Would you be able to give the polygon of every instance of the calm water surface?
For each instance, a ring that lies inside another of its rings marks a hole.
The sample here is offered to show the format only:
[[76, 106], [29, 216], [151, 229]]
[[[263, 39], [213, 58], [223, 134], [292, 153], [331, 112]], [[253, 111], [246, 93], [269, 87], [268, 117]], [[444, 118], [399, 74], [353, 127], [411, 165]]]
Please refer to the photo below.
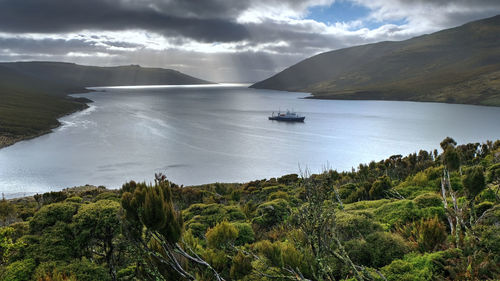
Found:
[[[102, 91], [82, 95], [95, 101], [89, 109], [61, 119], [63, 125], [52, 133], [35, 139], [21, 142], [0, 151], [0, 191], [10, 197], [86, 184], [103, 185], [115, 189], [128, 180], [152, 181], [155, 172], [164, 172], [169, 179], [179, 184], [189, 185], [216, 182], [239, 182], [280, 176], [289, 173], [296, 173], [307, 166], [312, 172], [318, 172], [327, 166], [341, 170], [349, 170], [361, 163], [383, 159], [394, 154], [407, 154], [423, 149], [430, 150], [439, 147], [439, 142], [448, 135], [461, 143], [500, 139], [500, 108], [430, 103], [373, 101], [336, 101], [301, 99], [308, 94], [249, 89], [243, 86], [219, 86], [215, 87], [155, 87], [107, 88]], [[293, 109], [306, 116], [305, 123], [283, 123], [267, 120], [268, 115], [279, 109]]]

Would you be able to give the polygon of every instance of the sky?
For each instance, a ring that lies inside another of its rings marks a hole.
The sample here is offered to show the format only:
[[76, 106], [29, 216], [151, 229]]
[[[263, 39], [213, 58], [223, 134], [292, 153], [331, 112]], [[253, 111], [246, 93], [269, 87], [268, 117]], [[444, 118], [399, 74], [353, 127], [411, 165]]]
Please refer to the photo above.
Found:
[[264, 79], [308, 57], [323, 52], [363, 44], [389, 40], [402, 40], [463, 24], [467, 22], [500, 14], [500, 0], [162, 0], [0, 0], [0, 61], [62, 61], [90, 65], [108, 66], [138, 64], [142, 66], [170, 68], [204, 79], [216, 82], [252, 82]]

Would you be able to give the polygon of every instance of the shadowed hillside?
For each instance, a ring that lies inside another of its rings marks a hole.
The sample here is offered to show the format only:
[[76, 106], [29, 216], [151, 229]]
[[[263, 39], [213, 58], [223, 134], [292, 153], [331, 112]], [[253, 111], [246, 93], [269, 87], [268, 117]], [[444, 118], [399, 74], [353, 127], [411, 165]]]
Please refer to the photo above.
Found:
[[0, 63], [0, 65], [14, 70], [23, 75], [46, 81], [53, 82], [65, 86], [70, 90], [76, 87], [105, 86], [142, 85], [192, 84], [206, 84], [210, 82], [193, 77], [171, 69], [151, 68], [146, 68], [134, 65], [111, 67], [84, 66], [71, 63], [51, 62], [17, 62], [13, 63]]
[[323, 53], [300, 62], [266, 80], [256, 83], [250, 87], [280, 90], [310, 92], [317, 98], [427, 101], [457, 103], [492, 105], [500, 106], [500, 35], [500, 15], [494, 17], [469, 23], [462, 26], [398, 42], [383, 42], [359, 46]]
[[81, 92], [86, 92], [85, 87], [96, 86], [137, 85], [170, 84], [204, 84], [209, 82], [186, 75], [174, 70], [155, 68], [144, 68], [137, 66], [104, 67], [84, 66], [69, 63], [47, 62], [18, 62], [14, 63], [0, 63], [0, 148], [14, 143], [20, 140], [35, 137], [49, 132], [60, 124], [57, 119], [65, 115], [88, 107], [86, 103], [92, 101], [82, 98], [74, 98], [67, 96], [68, 93]]

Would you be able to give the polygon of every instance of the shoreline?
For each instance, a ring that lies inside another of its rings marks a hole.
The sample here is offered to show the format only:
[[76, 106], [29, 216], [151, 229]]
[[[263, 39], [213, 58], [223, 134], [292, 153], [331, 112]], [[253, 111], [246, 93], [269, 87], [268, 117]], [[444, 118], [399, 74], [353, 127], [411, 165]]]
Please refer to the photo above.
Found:
[[286, 92], [295, 93], [303, 93], [309, 95], [301, 99], [324, 100], [331, 100], [354, 101], [390, 101], [407, 102], [430, 103], [450, 104], [461, 105], [483, 106], [488, 107], [500, 107], [500, 103], [485, 104], [479, 103], [454, 101], [452, 102], [441, 100], [424, 99], [420, 100], [403, 99], [381, 98], [376, 98], [359, 96], [355, 96], [333, 95], [324, 95], [311, 92], [281, 89], [267, 88], [257, 88], [252, 86], [248, 87], [248, 88], [260, 90], [266, 90]]
[[436, 103], [441, 104], [460, 105], [478, 106], [489, 107], [493, 107], [497, 108], [500, 107], [500, 103], [499, 105], [490, 104], [492, 105], [476, 103], [447, 102], [445, 101], [427, 100], [418, 100], [386, 99], [382, 99], [358, 98], [350, 98], [322, 96], [318, 96], [311, 93], [309, 93], [309, 96], [302, 98], [304, 99], [321, 100], [331, 100], [354, 101], [389, 101], [404, 102], [427, 103]]
[[[89, 108], [89, 103], [93, 103], [94, 101], [90, 99], [86, 98], [76, 98], [69, 96], [76, 93], [68, 93], [67, 97], [74, 101], [82, 104], [81, 108], [76, 109], [56, 117], [58, 124], [47, 129], [43, 130], [36, 134], [24, 136], [18, 136], [12, 137], [8, 136], [0, 135], [0, 150], [7, 147], [11, 146], [19, 142], [33, 139], [53, 132], [54, 129], [58, 128], [63, 124], [58, 121], [62, 118], [73, 114], [79, 112], [83, 111]], [[94, 91], [86, 88], [87, 92], [78, 92], [81, 93], [86, 93]]]

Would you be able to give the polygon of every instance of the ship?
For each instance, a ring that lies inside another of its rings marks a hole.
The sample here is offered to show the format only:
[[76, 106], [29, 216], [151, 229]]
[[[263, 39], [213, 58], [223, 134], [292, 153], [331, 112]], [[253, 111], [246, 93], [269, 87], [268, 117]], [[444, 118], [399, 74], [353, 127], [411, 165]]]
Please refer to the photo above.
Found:
[[294, 122], [304, 122], [305, 118], [305, 116], [301, 116], [296, 113], [297, 112], [286, 111], [286, 113], [278, 112], [278, 114], [272, 113], [272, 116], [269, 117], [269, 120], [281, 121]]

